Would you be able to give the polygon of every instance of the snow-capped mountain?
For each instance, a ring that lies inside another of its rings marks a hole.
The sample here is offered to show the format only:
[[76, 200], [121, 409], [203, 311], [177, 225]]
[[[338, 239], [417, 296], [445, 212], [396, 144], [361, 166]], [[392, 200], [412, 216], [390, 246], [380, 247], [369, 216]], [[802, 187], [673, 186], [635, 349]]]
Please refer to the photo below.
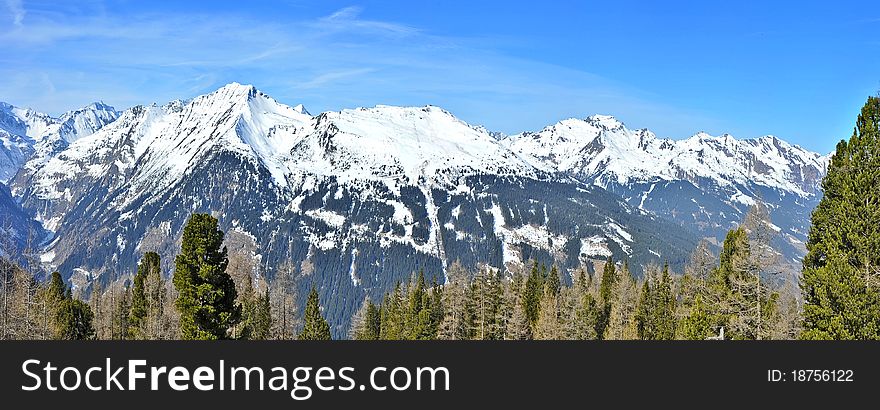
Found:
[[96, 132], [70, 142], [67, 147], [44, 161], [29, 161], [11, 183], [22, 205], [55, 234], [42, 259], [68, 276], [75, 268], [103, 281], [134, 269], [142, 252], [158, 250], [168, 269], [178, 248], [181, 229], [191, 211], [213, 212], [229, 234], [251, 239], [255, 244], [261, 272], [270, 276], [281, 267], [294, 269], [301, 291], [315, 285], [330, 305], [325, 308], [337, 334], [345, 331], [348, 319], [368, 293], [374, 300], [419, 269], [442, 283], [447, 266], [457, 260], [473, 269], [480, 264], [516, 270], [529, 260], [556, 261], [568, 270], [611, 255], [629, 258], [634, 267], [669, 259], [672, 264], [682, 264], [697, 238], [683, 228], [629, 205], [604, 189], [574, 180], [509, 149], [486, 130], [466, 124], [438, 107], [373, 107], [311, 115], [303, 108], [284, 105], [248, 85], [232, 84], [192, 100], [133, 107]]
[[8, 182], [27, 161], [33, 165], [40, 164], [78, 139], [91, 134], [115, 120], [119, 114], [114, 108], [101, 103], [93, 103], [80, 109], [68, 112], [57, 118], [29, 109], [19, 108], [0, 101], [0, 182]]
[[528, 132], [504, 138], [503, 143], [515, 151], [535, 162], [619, 194], [632, 206], [658, 214], [685, 226], [697, 228], [705, 235], [719, 239], [741, 219], [749, 206], [761, 201], [768, 205], [773, 223], [780, 233], [782, 251], [794, 264], [803, 255], [810, 214], [821, 196], [820, 185], [830, 157], [811, 152], [771, 136], [752, 139], [738, 140], [727, 134], [715, 137], [702, 132], [683, 140], [660, 139], [647, 129], [631, 130], [612, 116], [595, 115], [585, 119], [567, 119], [537, 132]]
[[0, 246], [0, 254], [17, 254], [24, 246], [31, 247], [38, 246], [46, 236], [43, 228], [14, 199], [5, 183], [11, 181], [23, 167], [37, 167], [75, 141], [94, 132], [115, 120], [119, 113], [112, 108], [101, 103], [94, 103], [80, 109], [68, 112], [57, 118], [29, 109], [19, 108], [0, 101], [0, 230], [4, 234]]

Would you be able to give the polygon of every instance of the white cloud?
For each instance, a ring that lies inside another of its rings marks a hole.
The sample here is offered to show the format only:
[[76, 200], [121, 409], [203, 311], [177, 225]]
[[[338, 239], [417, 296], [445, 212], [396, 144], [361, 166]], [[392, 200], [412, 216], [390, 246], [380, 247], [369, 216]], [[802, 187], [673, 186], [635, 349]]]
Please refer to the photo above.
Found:
[[22, 23], [26, 14], [26, 10], [24, 8], [21, 0], [6, 0], [6, 5], [12, 17], [13, 25], [21, 27]]

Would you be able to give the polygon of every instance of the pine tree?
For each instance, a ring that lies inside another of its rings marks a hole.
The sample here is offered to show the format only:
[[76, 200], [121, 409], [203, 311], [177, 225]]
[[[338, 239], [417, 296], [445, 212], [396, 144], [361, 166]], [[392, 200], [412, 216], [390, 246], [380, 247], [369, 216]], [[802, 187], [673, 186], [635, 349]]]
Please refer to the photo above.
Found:
[[126, 287], [117, 291], [118, 295], [114, 295], [110, 302], [112, 306], [111, 325], [111, 338], [115, 340], [124, 340], [128, 338], [128, 330], [130, 326], [129, 316], [130, 312], [130, 288]]
[[49, 286], [44, 294], [43, 301], [46, 307], [46, 313], [48, 316], [52, 334], [54, 339], [61, 339], [63, 331], [64, 324], [60, 322], [61, 315], [67, 295], [67, 288], [59, 272], [55, 271], [51, 275]]
[[196, 213], [190, 217], [184, 229], [180, 254], [176, 256], [173, 280], [175, 288], [179, 293], [175, 305], [180, 313], [180, 336], [184, 339], [204, 339], [209, 340], [229, 338], [229, 329], [240, 320], [241, 306], [235, 303], [237, 295], [234, 282], [226, 271], [228, 261], [226, 248], [222, 246], [225, 233], [218, 228], [218, 220], [209, 215]]
[[689, 314], [680, 321], [677, 333], [679, 339], [688, 340], [703, 340], [712, 335], [712, 330], [711, 321], [703, 303], [701, 295], [697, 295], [689, 311]]
[[880, 339], [880, 291], [877, 286], [880, 281], [880, 97], [869, 97], [857, 119], [853, 134], [849, 140], [839, 142], [822, 184], [824, 195], [813, 213], [801, 286], [804, 303], [804, 329], [801, 337], [805, 339]]
[[532, 269], [525, 283], [525, 287], [523, 297], [522, 299], [523, 307], [526, 317], [532, 326], [536, 323], [539, 313], [543, 287], [542, 285], [543, 279], [543, 275], [539, 270], [537, 262], [534, 262]]
[[264, 291], [263, 295], [258, 298], [251, 336], [251, 340], [266, 340], [270, 338], [272, 326], [271, 305], [269, 290], [268, 288]]
[[131, 310], [129, 316], [129, 327], [128, 331], [130, 339], [142, 339], [147, 338], [148, 328], [147, 320], [148, 316], [148, 310], [155, 307], [151, 306], [154, 302], [148, 299], [153, 296], [148, 294], [146, 283], [148, 276], [157, 275], [161, 275], [160, 262], [160, 258], [158, 254], [154, 252], [146, 252], [142, 258], [135, 276], [134, 276], [131, 294]]
[[555, 296], [559, 294], [561, 287], [561, 283], [557, 266], [553, 265], [548, 275], [547, 280], [545, 284], [545, 291]]
[[656, 327], [656, 339], [661, 340], [670, 340], [674, 338], [676, 325], [675, 319], [676, 303], [676, 299], [672, 288], [673, 284], [669, 271], [668, 263], [665, 263], [660, 280], [654, 295], [655, 299], [652, 304], [653, 306], [652, 313]]
[[643, 282], [635, 317], [638, 338], [642, 340], [655, 340], [655, 325], [653, 321], [652, 308], [652, 304], [654, 297], [650, 278], [647, 276]]
[[405, 336], [403, 327], [404, 315], [403, 297], [400, 283], [398, 282], [392, 292], [384, 297], [381, 309], [381, 332], [380, 339], [385, 340], [402, 340]]
[[448, 281], [444, 286], [442, 294], [442, 305], [443, 313], [438, 332], [438, 338], [442, 340], [461, 340], [470, 338], [471, 324], [471, 315], [469, 309], [470, 301], [468, 300], [470, 295], [469, 289], [469, 274], [459, 261], [454, 261], [447, 271]]
[[562, 329], [559, 320], [558, 298], [556, 293], [555, 295], [549, 287], [543, 294], [541, 301], [539, 315], [534, 328], [535, 339], [540, 340], [559, 340], [563, 339]]
[[331, 335], [329, 325], [320, 312], [320, 307], [318, 294], [315, 288], [312, 288], [308, 296], [305, 310], [304, 323], [304, 327], [302, 331], [298, 336], [298, 340], [331, 340]]
[[604, 266], [600, 284], [599, 295], [600, 302], [602, 307], [597, 322], [596, 331], [597, 335], [604, 335], [609, 321], [612, 308], [613, 297], [612, 296], [614, 287], [618, 280], [616, 269], [613, 259], [610, 255]]
[[421, 269], [418, 274], [413, 277], [410, 284], [407, 289], [407, 303], [404, 315], [404, 329], [405, 331], [404, 338], [410, 340], [416, 340], [421, 338], [426, 329], [423, 327], [429, 324], [425, 323], [425, 319], [421, 317], [427, 293], [424, 273]]
[[52, 318], [54, 339], [63, 340], [81, 340], [93, 338], [95, 334], [92, 322], [93, 314], [89, 305], [77, 299], [73, 298], [71, 290], [64, 283], [59, 272], [53, 272], [47, 293], [46, 298]]
[[251, 278], [249, 276], [242, 281], [242, 288], [238, 295], [239, 300], [241, 307], [241, 321], [236, 325], [232, 336], [239, 339], [253, 339], [253, 334], [257, 319], [257, 310], [259, 301], [255, 294]]
[[88, 304], [78, 299], [72, 298], [68, 290], [67, 296], [63, 301], [57, 313], [58, 333], [56, 337], [62, 340], [84, 340], [94, 338], [95, 334], [93, 323], [93, 313]]

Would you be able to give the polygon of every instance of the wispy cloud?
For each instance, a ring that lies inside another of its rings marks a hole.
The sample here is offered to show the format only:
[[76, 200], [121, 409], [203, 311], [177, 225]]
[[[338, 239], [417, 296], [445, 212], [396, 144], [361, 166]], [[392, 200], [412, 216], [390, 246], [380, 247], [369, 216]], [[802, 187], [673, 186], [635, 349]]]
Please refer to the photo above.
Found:
[[358, 69], [344, 70], [325, 73], [319, 75], [310, 80], [299, 85], [298, 88], [305, 89], [311, 89], [325, 86], [336, 81], [355, 77], [376, 71], [375, 69], [367, 68], [360, 68]]
[[26, 10], [24, 8], [21, 0], [6, 0], [6, 5], [11, 15], [13, 25], [18, 27], [22, 26], [22, 23], [26, 14]]
[[370, 20], [360, 18], [363, 9], [361, 7], [351, 6], [339, 10], [325, 17], [319, 19], [313, 26], [330, 31], [347, 30], [353, 28], [403, 36], [415, 34], [419, 32], [416, 28], [396, 23]]
[[209, 91], [231, 81], [250, 83], [288, 104], [304, 103], [313, 112], [379, 104], [443, 106], [468, 121], [508, 132], [535, 129], [566, 116], [582, 117], [597, 112], [613, 114], [636, 113], [622, 118], [632, 124], [679, 130], [684, 123], [709, 128], [713, 120], [702, 113], [687, 111], [660, 102], [661, 98], [590, 73], [508, 56], [494, 51], [498, 39], [440, 36], [397, 22], [365, 18], [362, 8], [346, 7], [319, 17], [279, 22], [270, 18], [194, 13], [115, 15], [107, 11], [50, 13], [38, 8], [28, 12], [27, 21], [11, 29], [0, 29], [0, 79], [0, 99], [57, 114], [100, 98], [119, 107], [187, 98]]

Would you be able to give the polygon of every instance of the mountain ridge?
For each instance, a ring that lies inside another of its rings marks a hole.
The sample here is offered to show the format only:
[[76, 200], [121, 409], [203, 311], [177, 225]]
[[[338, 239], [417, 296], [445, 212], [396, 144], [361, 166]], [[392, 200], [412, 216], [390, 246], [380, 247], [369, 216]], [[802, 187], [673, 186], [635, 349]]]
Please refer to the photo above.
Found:
[[[144, 251], [157, 250], [169, 271], [182, 226], [190, 212], [210, 212], [220, 219], [224, 231], [253, 243], [254, 274], [270, 276], [284, 265], [295, 271], [301, 293], [314, 284], [325, 300], [335, 300], [327, 309], [336, 333], [344, 332], [348, 319], [366, 295], [379, 301], [383, 293], [419, 270], [443, 283], [448, 267], [457, 261], [471, 268], [487, 266], [510, 271], [521, 271], [529, 260], [558, 264], [566, 275], [609, 257], [630, 260], [634, 271], [668, 260], [675, 270], [681, 267], [700, 235], [715, 234], [721, 227], [690, 229], [691, 220], [657, 205], [678, 199], [680, 189], [712, 210], [695, 222], [727, 226], [742, 210], [733, 191], [752, 198], [760, 188], [785, 193], [794, 204], [783, 204], [797, 223], [779, 225], [785, 232], [802, 227], [814, 181], [765, 178], [769, 186], [749, 186], [740, 174], [708, 188], [704, 177], [731, 176], [720, 171], [710, 175], [665, 171], [651, 175], [662, 163], [649, 155], [652, 149], [671, 159], [677, 149], [689, 159], [697, 155], [644, 129], [632, 131], [614, 117], [602, 115], [560, 121], [537, 132], [509, 136], [466, 123], [442, 108], [379, 106], [310, 114], [302, 105], [286, 106], [251, 85], [231, 83], [210, 93], [185, 100], [130, 107], [105, 124], [98, 115], [81, 116], [82, 129], [100, 128], [64, 141], [39, 160], [28, 158], [10, 181], [13, 196], [23, 209], [52, 232], [42, 258], [48, 269], [58, 269], [81, 290], [87, 290], [91, 280], [112, 281], [126, 276]], [[745, 144], [728, 136], [714, 137], [697, 134], [690, 144], [705, 144], [703, 155], [734, 167], [753, 162], [726, 159], [721, 153], [786, 148], [791, 145], [772, 137]], [[793, 154], [774, 157], [805, 164], [818, 156]], [[87, 106], [89, 114], [109, 111], [98, 103]], [[731, 214], [715, 224], [718, 212]], [[679, 201], [666, 208], [681, 209]]]

